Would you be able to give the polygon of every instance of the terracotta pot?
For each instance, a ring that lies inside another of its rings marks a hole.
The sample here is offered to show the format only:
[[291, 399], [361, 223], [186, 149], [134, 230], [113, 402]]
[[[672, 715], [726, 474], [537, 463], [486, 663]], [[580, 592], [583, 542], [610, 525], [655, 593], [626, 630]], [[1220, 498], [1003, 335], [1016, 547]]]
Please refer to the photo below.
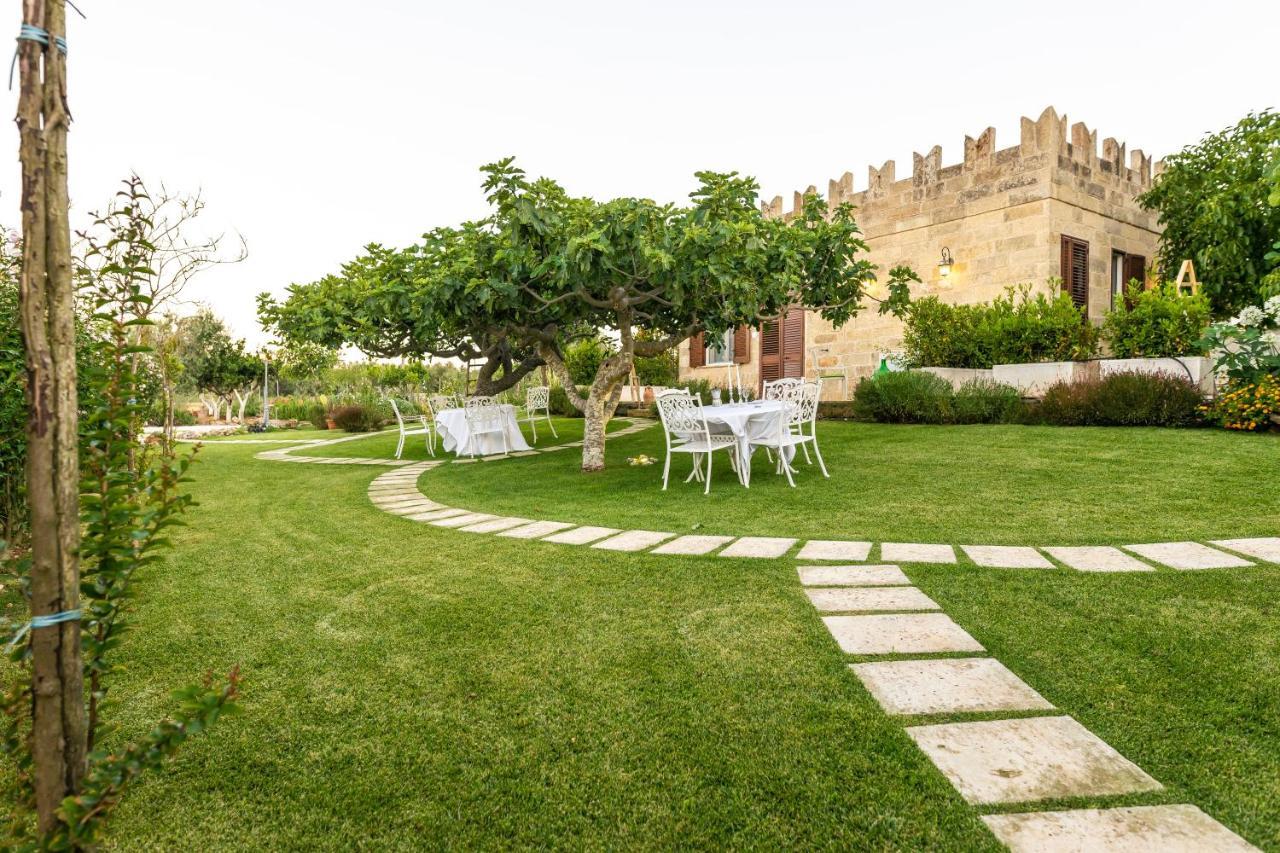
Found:
[[334, 419], [326, 416], [326, 425], [327, 429], [332, 430], [336, 429], [337, 425]]

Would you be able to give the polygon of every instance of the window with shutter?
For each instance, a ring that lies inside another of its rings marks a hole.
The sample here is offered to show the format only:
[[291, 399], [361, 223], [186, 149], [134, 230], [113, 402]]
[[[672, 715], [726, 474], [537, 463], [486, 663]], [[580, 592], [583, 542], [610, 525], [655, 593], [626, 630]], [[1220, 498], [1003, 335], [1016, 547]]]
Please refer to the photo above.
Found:
[[803, 309], [796, 308], [789, 311], [784, 318], [782, 336], [782, 376], [789, 378], [804, 378], [804, 329], [805, 313]]
[[734, 332], [734, 340], [733, 344], [734, 362], [738, 364], [746, 364], [750, 362], [751, 358], [751, 334], [750, 327], [746, 326], [740, 326]]
[[782, 377], [781, 349], [781, 338], [778, 322], [768, 321], [761, 325], [760, 331], [761, 337], [760, 375], [761, 383], [775, 380]]
[[1124, 279], [1126, 288], [1131, 281], [1136, 280], [1140, 286], [1145, 283], [1146, 267], [1146, 260], [1144, 256], [1133, 254], [1126, 254], [1124, 257]]
[[689, 368], [698, 368], [704, 366], [705, 362], [706, 349], [703, 334], [699, 333], [691, 338], [689, 342]]
[[1061, 273], [1064, 291], [1070, 294], [1074, 304], [1087, 310], [1089, 293], [1089, 243], [1063, 234], [1061, 240]]

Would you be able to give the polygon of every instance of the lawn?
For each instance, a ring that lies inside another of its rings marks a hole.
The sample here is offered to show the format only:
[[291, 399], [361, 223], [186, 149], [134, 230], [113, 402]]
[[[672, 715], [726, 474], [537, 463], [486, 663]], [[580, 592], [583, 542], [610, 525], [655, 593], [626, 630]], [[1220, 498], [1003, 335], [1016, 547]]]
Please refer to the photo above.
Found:
[[[339, 457], [349, 457], [355, 455], [378, 458], [393, 458], [398, 438], [398, 430], [392, 429], [368, 437], [307, 450], [299, 455]], [[522, 420], [519, 424], [526, 441], [536, 448], [540, 448], [582, 440], [584, 420], [580, 418], [557, 418], [551, 419], [557, 435], [553, 436], [548, 429], [545, 421], [539, 421], [537, 429], [537, 440], [535, 444], [530, 426]], [[407, 438], [401, 458], [405, 460], [425, 460], [431, 458], [426, 449], [425, 436], [415, 435]], [[627, 426], [626, 422], [619, 420], [609, 422], [608, 431], [612, 432]], [[436, 447], [436, 458], [453, 458], [453, 454], [444, 452], [437, 438]], [[353, 435], [339, 431], [334, 431], [319, 437], [326, 438], [349, 437]], [[573, 452], [563, 452], [567, 458], [574, 456]]]
[[[168, 770], [130, 792], [111, 826], [112, 849], [379, 849], [536, 847], [644, 848], [801, 847], [980, 850], [996, 847], [972, 810], [862, 689], [799, 588], [793, 562], [618, 554], [460, 533], [405, 521], [374, 509], [363, 492], [377, 469], [337, 465], [286, 465], [252, 459], [261, 446], [210, 446], [195, 469], [195, 507], [165, 560], [139, 577], [135, 625], [120, 649], [111, 716], [122, 725], [115, 742], [138, 735], [174, 706], [166, 693], [205, 672], [241, 664], [245, 673], [244, 712], [187, 744]], [[908, 567], [914, 580], [994, 654], [1049, 699], [1163, 782], [1168, 791], [1102, 802], [1193, 802], [1256, 844], [1280, 849], [1280, 670], [1280, 568], [1132, 575], [983, 570], [964, 567]], [[526, 477], [575, 460], [562, 454], [435, 469], [421, 481], [435, 486], [487, 469], [506, 471], [505, 488], [527, 488]], [[656, 511], [670, 499], [649, 488], [639, 500]]]
[[[1280, 530], [1280, 478], [1259, 476], [1259, 465], [1271, 466], [1280, 454], [1280, 438], [1212, 430], [998, 426], [937, 427], [821, 422], [818, 431], [831, 478], [824, 480], [815, 467], [803, 464], [793, 491], [758, 453], [750, 490], [741, 489], [723, 454], [718, 457], [711, 496], [683, 480], [691, 465], [686, 455], [676, 457], [669, 491], [661, 493], [661, 466], [629, 467], [625, 458], [643, 453], [663, 458], [662, 432], [659, 427], [609, 442], [608, 471], [587, 477], [579, 473], [576, 451], [506, 461], [503, 465], [453, 466], [427, 474], [420, 485], [429, 496], [448, 504], [481, 511], [618, 527], [690, 532], [930, 542], [1051, 545], [1104, 544], [1271, 535]], [[395, 439], [381, 438], [345, 443], [308, 453], [391, 455]]]

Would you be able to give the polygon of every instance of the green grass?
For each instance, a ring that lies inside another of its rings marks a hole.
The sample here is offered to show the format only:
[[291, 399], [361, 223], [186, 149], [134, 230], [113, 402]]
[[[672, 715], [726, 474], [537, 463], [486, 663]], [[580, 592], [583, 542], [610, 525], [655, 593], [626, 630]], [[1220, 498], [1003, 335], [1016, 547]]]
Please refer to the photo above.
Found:
[[[1280, 478], [1259, 474], [1280, 452], [1280, 438], [1211, 430], [989, 426], [905, 426], [822, 421], [818, 431], [831, 478], [823, 480], [816, 467], [800, 463], [796, 490], [775, 474], [762, 453], [756, 455], [751, 489], [742, 489], [723, 454], [717, 455], [712, 495], [682, 481], [691, 467], [687, 455], [676, 455], [669, 490], [661, 493], [662, 432], [659, 427], [609, 442], [607, 471], [589, 477], [578, 472], [579, 454], [572, 451], [513, 460], [500, 466], [453, 466], [430, 473], [421, 485], [432, 498], [467, 509], [617, 527], [689, 532], [979, 544], [1108, 544], [1275, 534], [1280, 526]], [[333, 455], [373, 452], [372, 440], [334, 446]], [[625, 458], [644, 452], [660, 459], [654, 467], [629, 467]]]
[[[806, 847], [971, 850], [996, 848], [977, 816], [859, 685], [798, 586], [793, 562], [629, 555], [460, 533], [405, 521], [373, 509], [363, 493], [378, 469], [280, 464], [253, 460], [259, 446], [208, 447], [195, 470], [195, 507], [165, 560], [139, 575], [134, 625], [117, 654], [125, 669], [111, 682], [116, 743], [142, 733], [174, 706], [167, 693], [205, 672], [241, 664], [245, 675], [244, 712], [189, 742], [171, 765], [128, 793], [111, 826], [111, 849], [381, 849], [537, 847], [638, 848]], [[1280, 849], [1280, 640], [1280, 568], [1114, 576], [961, 567], [911, 567], [908, 574], [986, 647], [1049, 699], [1164, 783], [1168, 791], [1106, 802], [1193, 802], [1258, 845]], [[576, 461], [564, 453], [485, 465], [447, 466], [424, 475], [424, 487], [500, 467], [511, 489], [555, 469], [527, 464]], [[638, 499], [655, 508], [669, 500], [650, 486]], [[875, 435], [855, 428], [849, 437], [870, 443]]]
[[312, 429], [300, 430], [293, 430], [272, 430], [265, 433], [245, 433], [226, 436], [215, 436], [200, 438], [201, 442], [213, 442], [258, 439], [275, 439], [300, 440], [332, 439], [347, 434], [339, 430]]

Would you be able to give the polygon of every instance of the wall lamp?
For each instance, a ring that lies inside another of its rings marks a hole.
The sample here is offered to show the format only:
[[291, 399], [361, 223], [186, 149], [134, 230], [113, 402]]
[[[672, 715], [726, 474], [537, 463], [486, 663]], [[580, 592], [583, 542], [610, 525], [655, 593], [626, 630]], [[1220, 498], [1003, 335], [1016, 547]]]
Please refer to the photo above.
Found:
[[944, 246], [941, 252], [941, 258], [938, 267], [940, 277], [945, 278], [949, 276], [953, 262], [953, 259], [949, 248]]

